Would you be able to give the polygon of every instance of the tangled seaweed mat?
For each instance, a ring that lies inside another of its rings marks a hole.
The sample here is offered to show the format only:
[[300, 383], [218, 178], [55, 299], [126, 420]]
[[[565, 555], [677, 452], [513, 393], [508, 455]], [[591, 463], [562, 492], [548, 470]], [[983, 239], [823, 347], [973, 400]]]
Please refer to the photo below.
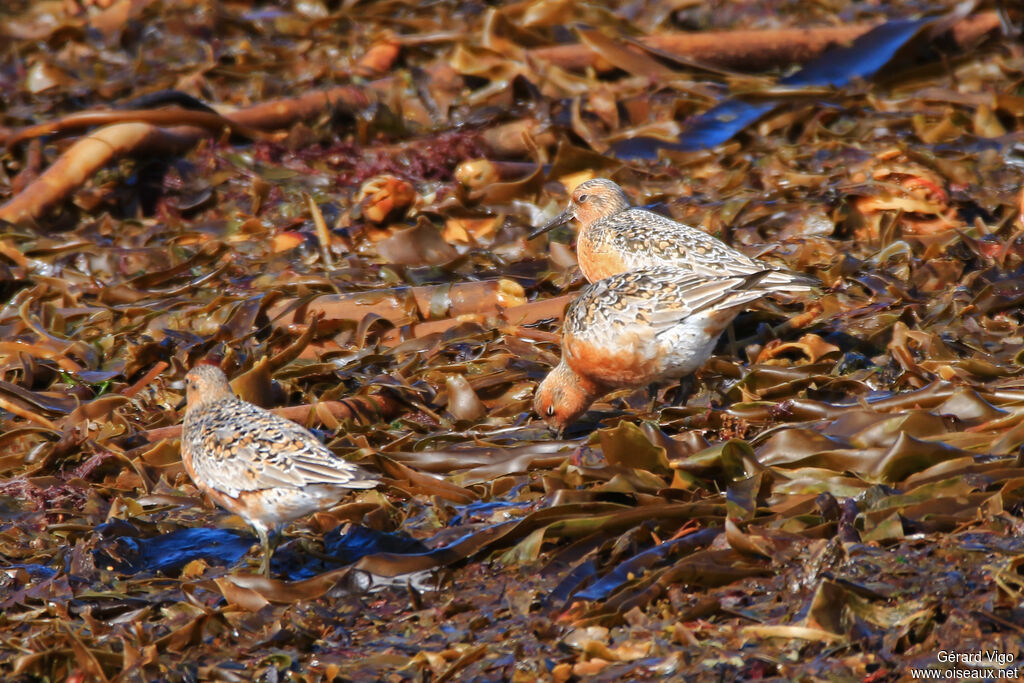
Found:
[[[0, 196], [7, 207], [68, 150], [76, 113], [170, 88], [263, 114], [318, 89], [342, 88], [353, 97], [328, 116], [281, 114], [287, 130], [224, 133], [221, 118], [160, 109], [148, 122], [210, 123], [171, 156], [130, 158], [82, 177], [56, 211], [0, 235], [0, 667], [4, 680], [519, 680], [772, 679], [904, 680], [913, 666], [943, 669], [937, 650], [1021, 652], [1024, 396], [1020, 305], [1024, 298], [1021, 207], [1024, 56], [1016, 39], [994, 35], [995, 11], [964, 18], [962, 5], [927, 23], [989, 27], [952, 43], [902, 30], [886, 44], [882, 82], [778, 88], [784, 76], [722, 72], [629, 36], [760, 25], [762, 46], [780, 22], [859, 35], [897, 9], [854, 5], [838, 18], [822, 4], [611, 6], [549, 2], [479, 7], [378, 3], [265, 7], [200, 1], [12, 4], [0, 28], [13, 47], [0, 57], [4, 136]], [[621, 392], [604, 398], [559, 442], [530, 413], [533, 388], [557, 360], [559, 310], [578, 285], [568, 230], [528, 243], [524, 234], [565, 205], [564, 187], [594, 174], [614, 175], [636, 202], [694, 224], [752, 254], [823, 279], [823, 295], [743, 314], [700, 376], [699, 391], [684, 408]], [[386, 483], [290, 526], [269, 580], [254, 575], [250, 530], [203, 498], [184, 474], [174, 437], [184, 369], [205, 358], [221, 360], [242, 395], [315, 427], [335, 452], [380, 472]], [[712, 151], [672, 150], [694, 118], [744, 96], [761, 119], [726, 126], [730, 141]], [[659, 158], [626, 163], [641, 142]], [[935, 5], [900, 3], [901, 18]], [[728, 68], [761, 68], [751, 57]]]

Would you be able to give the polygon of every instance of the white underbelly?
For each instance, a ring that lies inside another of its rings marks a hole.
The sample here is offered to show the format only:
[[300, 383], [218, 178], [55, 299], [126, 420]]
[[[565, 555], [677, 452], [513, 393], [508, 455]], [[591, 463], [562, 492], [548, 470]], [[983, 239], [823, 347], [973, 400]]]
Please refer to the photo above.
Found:
[[706, 332], [709, 322], [705, 316], [697, 316], [688, 319], [658, 336], [659, 355], [662, 359], [663, 374], [668, 378], [679, 378], [693, 373], [703, 365], [713, 352], [720, 334], [712, 336]]

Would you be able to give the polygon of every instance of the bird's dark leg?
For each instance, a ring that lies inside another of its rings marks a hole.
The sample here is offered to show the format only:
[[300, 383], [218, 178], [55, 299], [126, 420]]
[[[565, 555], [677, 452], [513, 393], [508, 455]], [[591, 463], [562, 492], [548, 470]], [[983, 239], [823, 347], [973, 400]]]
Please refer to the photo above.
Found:
[[647, 392], [649, 404], [648, 412], [652, 414], [656, 412], [658, 405], [658, 395], [660, 390], [663, 385], [660, 385], [656, 382], [647, 386]]
[[673, 405], [678, 406], [685, 406], [690, 397], [694, 394], [697, 382], [696, 374], [689, 374], [679, 379], [679, 383], [675, 390], [673, 398]]
[[727, 348], [730, 357], [739, 357], [737, 343], [735, 327], [735, 321], [731, 321], [726, 329], [726, 333], [728, 341]]

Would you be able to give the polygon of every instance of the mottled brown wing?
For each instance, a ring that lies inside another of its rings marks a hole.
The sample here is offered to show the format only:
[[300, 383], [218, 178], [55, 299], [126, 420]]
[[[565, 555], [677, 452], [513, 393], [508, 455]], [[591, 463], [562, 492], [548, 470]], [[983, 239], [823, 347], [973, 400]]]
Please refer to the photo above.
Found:
[[[615, 247], [630, 253], [649, 256], [652, 265], [659, 260], [666, 265], [685, 266], [699, 274], [711, 277], [747, 272], [755, 272], [766, 269], [765, 265], [758, 262], [703, 231], [642, 209], [634, 209], [617, 215], [614, 219], [636, 227], [631, 229], [617, 230], [613, 238]], [[716, 268], [714, 264], [729, 264], [729, 271]]]
[[336, 456], [303, 426], [238, 399], [224, 402], [204, 416], [210, 422], [202, 432], [202, 445], [213, 458], [201, 475], [220, 482], [226, 492], [253, 491], [271, 488], [299, 488], [309, 485], [330, 485], [369, 489], [377, 483], [370, 474], [355, 465]]
[[634, 327], [645, 336], [669, 329], [679, 324], [688, 317], [712, 310], [730, 310], [764, 296], [767, 292], [760, 284], [768, 270], [745, 276], [711, 278], [675, 268], [659, 267], [634, 271], [613, 276], [588, 286], [570, 306], [566, 319], [566, 330], [572, 335], [593, 338], [605, 330], [617, 335], [627, 328]]
[[708, 277], [739, 276], [769, 271], [764, 277], [764, 284], [786, 289], [783, 293], [805, 292], [821, 285], [816, 278], [792, 272], [748, 256], [701, 230], [642, 209], [632, 209], [609, 218], [611, 244], [616, 251], [627, 254], [632, 269], [665, 265], [683, 268]]

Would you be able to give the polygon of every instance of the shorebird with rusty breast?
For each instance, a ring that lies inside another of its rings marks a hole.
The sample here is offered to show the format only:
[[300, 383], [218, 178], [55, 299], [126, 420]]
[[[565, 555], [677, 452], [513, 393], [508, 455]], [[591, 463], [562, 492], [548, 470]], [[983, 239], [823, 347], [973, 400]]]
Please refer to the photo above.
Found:
[[595, 399], [617, 388], [642, 388], [661, 381], [686, 379], [702, 366], [714, 350], [718, 338], [743, 307], [773, 292], [772, 269], [720, 277], [712, 277], [663, 266], [616, 274], [586, 286], [567, 309], [562, 328], [562, 355], [559, 363], [536, 388], [534, 403], [535, 412], [560, 434], [590, 407]]
[[577, 259], [584, 277], [592, 283], [616, 274], [643, 268], [667, 266], [708, 277], [741, 276], [764, 272], [761, 283], [776, 288], [773, 293], [785, 295], [811, 291], [822, 284], [815, 278], [790, 271], [750, 257], [703, 231], [644, 209], [632, 207], [621, 186], [608, 179], [596, 178], [581, 183], [573, 190], [567, 208], [549, 222], [533, 231], [528, 238], [532, 239], [554, 228], [574, 220], [580, 225], [577, 240]]

